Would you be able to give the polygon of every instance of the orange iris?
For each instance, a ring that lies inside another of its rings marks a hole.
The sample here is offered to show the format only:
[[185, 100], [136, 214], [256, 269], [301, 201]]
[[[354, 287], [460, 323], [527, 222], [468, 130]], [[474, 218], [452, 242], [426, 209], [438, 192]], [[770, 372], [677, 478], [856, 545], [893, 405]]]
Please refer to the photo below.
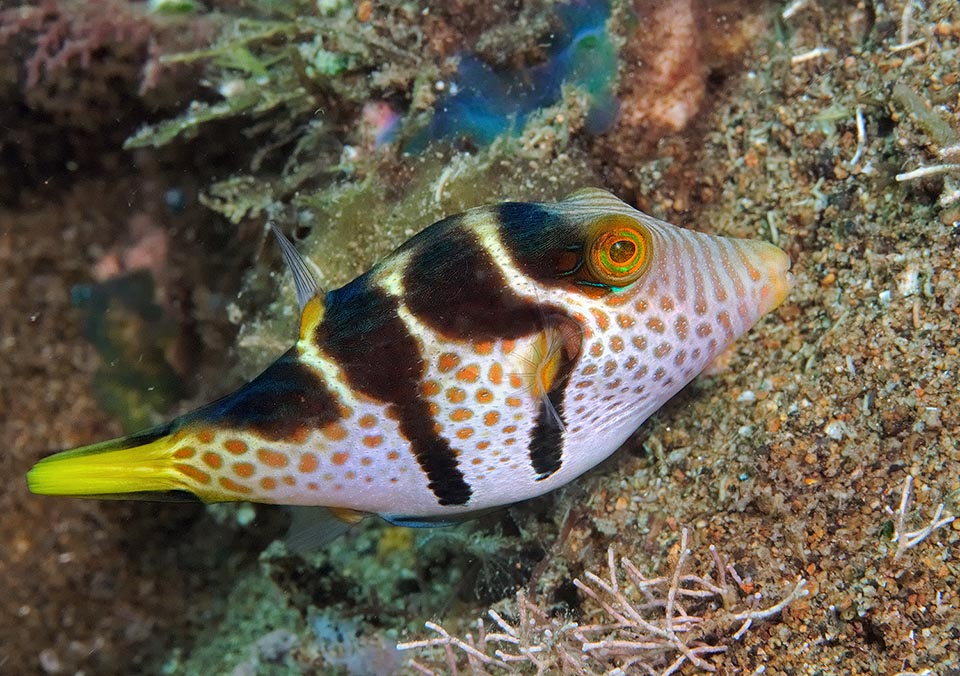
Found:
[[613, 287], [624, 287], [636, 281], [646, 269], [650, 258], [650, 235], [640, 223], [623, 216], [612, 216], [599, 219], [594, 235], [587, 243], [586, 259], [590, 273], [602, 284]]

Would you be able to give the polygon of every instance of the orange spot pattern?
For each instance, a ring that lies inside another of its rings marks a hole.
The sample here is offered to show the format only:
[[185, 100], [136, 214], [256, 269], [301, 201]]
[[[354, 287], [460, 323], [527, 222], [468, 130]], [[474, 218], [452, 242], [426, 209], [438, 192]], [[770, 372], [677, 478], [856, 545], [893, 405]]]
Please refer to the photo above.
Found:
[[490, 426], [494, 426], [499, 422], [500, 418], [500, 413], [497, 411], [490, 411], [485, 414], [483, 419], [485, 425]]
[[235, 474], [243, 478], [250, 478], [255, 472], [255, 467], [252, 463], [242, 462], [233, 464], [233, 470]]
[[466, 398], [466, 393], [462, 388], [452, 387], [454, 388], [449, 388], [446, 392], [447, 399], [452, 403], [462, 403]]
[[236, 439], [229, 439], [224, 442], [224, 448], [230, 453], [234, 455], [240, 455], [244, 453], [248, 450], [247, 444], [240, 440]]
[[309, 453], [305, 453], [301, 456], [298, 469], [301, 473], [309, 474], [315, 472], [317, 469], [319, 464], [316, 455]]
[[459, 364], [460, 360], [456, 354], [452, 353], [442, 353], [438, 360], [438, 368], [443, 374], [451, 371]]
[[173, 457], [177, 459], [187, 459], [193, 457], [196, 453], [195, 449], [189, 446], [185, 446], [176, 450], [173, 454]]
[[647, 322], [647, 327], [651, 330], [657, 333], [661, 334], [665, 332], [665, 326], [662, 320], [655, 317], [651, 317]]
[[190, 465], [179, 463], [174, 464], [174, 468], [186, 476], [201, 484], [208, 484], [211, 482], [211, 478], [209, 474]]
[[349, 454], [345, 452], [336, 452], [331, 457], [331, 462], [336, 465], [340, 466], [346, 463], [349, 458]]
[[371, 414], [362, 415], [358, 421], [359, 426], [363, 428], [368, 428], [373, 427], [376, 423], [376, 417]]
[[214, 438], [214, 432], [208, 429], [204, 429], [197, 432], [197, 437], [200, 442], [206, 444], [212, 443]]
[[285, 454], [273, 450], [261, 448], [257, 452], [258, 459], [267, 466], [280, 469], [280, 468], [284, 468], [288, 465], [289, 460]]
[[483, 342], [479, 342], [474, 345], [474, 350], [476, 354], [483, 355], [488, 355], [492, 354], [493, 350], [493, 343], [488, 341]]
[[727, 334], [733, 334], [732, 324], [729, 315], [726, 311], [721, 311], [717, 316], [717, 321], [724, 329]]
[[208, 466], [213, 469], [219, 469], [222, 465], [222, 458], [218, 455], [212, 452], [206, 452], [202, 457], [203, 462]]
[[473, 383], [478, 379], [480, 371], [479, 366], [475, 364], [471, 364], [460, 369], [456, 375], [457, 379], [464, 382]]
[[596, 309], [591, 309], [591, 312], [594, 316], [601, 331], [608, 331], [610, 324], [608, 316], [604, 313]]
[[370, 435], [363, 438], [363, 444], [370, 448], [375, 448], [383, 443], [383, 435]]
[[226, 477], [221, 477], [219, 480], [220, 485], [225, 489], [234, 492], [242, 494], [249, 494], [253, 491], [250, 487], [240, 484]]
[[329, 439], [336, 441], [342, 440], [347, 437], [347, 430], [343, 425], [338, 422], [326, 426], [320, 431]]

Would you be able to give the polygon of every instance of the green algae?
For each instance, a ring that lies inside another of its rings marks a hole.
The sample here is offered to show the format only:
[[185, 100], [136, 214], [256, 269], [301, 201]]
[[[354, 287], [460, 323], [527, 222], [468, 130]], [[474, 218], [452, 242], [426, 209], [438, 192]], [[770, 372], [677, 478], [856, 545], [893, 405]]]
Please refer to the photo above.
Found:
[[172, 655], [160, 669], [164, 676], [206, 676], [212, 674], [260, 674], [266, 676], [297, 676], [303, 673], [288, 654], [263, 656], [257, 643], [273, 632], [288, 632], [292, 636], [303, 634], [305, 622], [287, 602], [285, 592], [267, 578], [256, 575], [246, 575], [238, 578], [235, 587], [224, 603], [225, 615], [198, 634], [188, 655], [183, 656], [179, 651]]

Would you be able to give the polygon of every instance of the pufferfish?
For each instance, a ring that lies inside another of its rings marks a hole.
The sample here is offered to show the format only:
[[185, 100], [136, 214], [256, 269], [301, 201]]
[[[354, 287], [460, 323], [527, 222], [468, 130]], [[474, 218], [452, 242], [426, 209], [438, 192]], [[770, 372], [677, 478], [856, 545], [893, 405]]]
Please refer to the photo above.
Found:
[[603, 190], [585, 188], [556, 203], [507, 202], [448, 217], [423, 230], [361, 276], [341, 288], [324, 293], [290, 241], [277, 236], [295, 281], [301, 313], [297, 343], [261, 374], [231, 394], [148, 431], [52, 455], [38, 462], [26, 477], [33, 493], [74, 496], [146, 497], [167, 492], [186, 492], [206, 502], [239, 501], [326, 507], [345, 521], [373, 513], [402, 526], [437, 524], [537, 496], [567, 484], [612, 454], [641, 424], [786, 296], [792, 284], [789, 256], [769, 243], [705, 235], [645, 215]]

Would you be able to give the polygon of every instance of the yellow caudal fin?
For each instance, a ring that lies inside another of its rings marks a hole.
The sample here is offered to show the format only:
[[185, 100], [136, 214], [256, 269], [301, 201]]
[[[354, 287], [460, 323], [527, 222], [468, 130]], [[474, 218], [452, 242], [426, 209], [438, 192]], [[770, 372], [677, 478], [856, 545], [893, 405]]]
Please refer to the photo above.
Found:
[[27, 474], [28, 487], [33, 493], [46, 495], [103, 497], [120, 495], [131, 497], [138, 493], [151, 493], [182, 489], [183, 484], [173, 466], [174, 462], [172, 454], [174, 442], [169, 424], [148, 431], [55, 454], [39, 461]]

